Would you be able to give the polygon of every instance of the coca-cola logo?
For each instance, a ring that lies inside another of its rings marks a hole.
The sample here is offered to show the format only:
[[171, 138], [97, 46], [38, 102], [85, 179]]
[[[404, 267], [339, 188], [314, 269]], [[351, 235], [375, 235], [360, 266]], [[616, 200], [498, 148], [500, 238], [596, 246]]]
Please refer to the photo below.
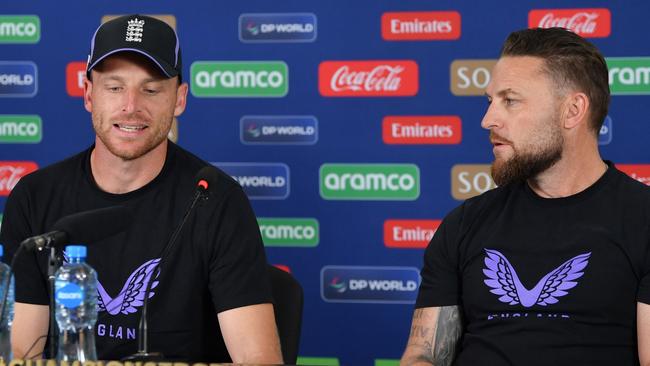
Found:
[[404, 61], [325, 61], [319, 65], [319, 89], [322, 96], [410, 96], [417, 94], [418, 88], [418, 65], [413, 61], [408, 60]]
[[38, 169], [37, 164], [33, 162], [0, 162], [0, 196], [8, 196], [11, 191], [22, 177]]
[[531, 10], [529, 13], [529, 28], [544, 28], [559, 27], [568, 29], [584, 37], [595, 38], [608, 37], [611, 32], [611, 14], [609, 10], [604, 8], [594, 8], [592, 9], [545, 9]]

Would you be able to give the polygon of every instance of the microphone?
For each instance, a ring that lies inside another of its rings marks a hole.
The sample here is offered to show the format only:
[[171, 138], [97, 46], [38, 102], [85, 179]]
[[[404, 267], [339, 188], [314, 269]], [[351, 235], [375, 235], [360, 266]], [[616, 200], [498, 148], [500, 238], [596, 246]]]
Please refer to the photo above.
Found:
[[123, 206], [112, 206], [110, 207], [86, 211], [66, 216], [58, 220], [53, 226], [50, 232], [25, 239], [21, 244], [24, 249], [29, 250], [35, 249], [40, 250], [47, 249], [51, 247], [58, 247], [70, 242], [91, 243], [111, 236], [127, 229], [132, 224], [132, 215], [129, 209]]
[[217, 169], [213, 166], [209, 165], [204, 167], [198, 171], [195, 178], [196, 184], [196, 189], [200, 194], [205, 195], [209, 195], [211, 187], [215, 186], [218, 180], [218, 173]]
[[[168, 242], [161, 252], [160, 260], [151, 271], [151, 277], [153, 280], [155, 271], [160, 272], [167, 257], [173, 247], [180, 232], [197, 203], [201, 200], [209, 200], [211, 189], [216, 185], [219, 175], [217, 169], [213, 166], [209, 165], [200, 169], [196, 175], [195, 180], [196, 184], [193, 196], [179, 224], [172, 233]], [[149, 296], [151, 289], [152, 280], [149, 280], [146, 286], [138, 329], [138, 350], [135, 354], [125, 357], [120, 361], [160, 361], [164, 360], [164, 355], [159, 352], [149, 352], [148, 347], [148, 328], [147, 313]]]
[[[53, 303], [54, 299], [54, 274], [61, 262], [60, 257], [56, 255], [56, 249], [66, 243], [75, 242], [90, 244], [116, 234], [127, 229], [132, 224], [132, 215], [130, 210], [123, 206], [112, 206], [110, 207], [86, 211], [66, 216], [55, 222], [50, 232], [28, 238], [22, 241], [14, 254], [9, 267], [11, 273], [18, 256], [22, 250], [31, 250], [36, 249], [40, 251], [46, 249], [50, 250], [48, 265], [48, 278], [51, 304], [49, 332], [50, 344], [49, 350], [51, 358], [55, 355], [56, 345], [52, 338], [56, 328]], [[0, 323], [4, 319], [8, 292], [5, 292], [0, 303]], [[11, 277], [10, 274], [4, 282], [3, 287], [8, 290]]]

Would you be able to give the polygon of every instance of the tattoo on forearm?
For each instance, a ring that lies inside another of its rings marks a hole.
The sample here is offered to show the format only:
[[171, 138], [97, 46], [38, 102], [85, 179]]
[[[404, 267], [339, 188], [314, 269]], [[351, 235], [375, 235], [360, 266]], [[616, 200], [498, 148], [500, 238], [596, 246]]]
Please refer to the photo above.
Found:
[[462, 332], [462, 323], [458, 306], [447, 306], [445, 307], [440, 307], [435, 319], [425, 319], [424, 309], [416, 309], [413, 316], [413, 322], [407, 347], [415, 347], [421, 351], [416, 358], [411, 360], [412, 362], [423, 361], [430, 363], [435, 366], [446, 366], [451, 365], [454, 360], [458, 349], [458, 345]]
[[431, 328], [424, 327], [419, 325], [413, 325], [411, 329], [410, 337], [413, 337], [426, 338]]
[[435, 345], [433, 351], [433, 365], [438, 366], [442, 366], [451, 365], [455, 358], [457, 351], [459, 342], [462, 332], [462, 324], [460, 316], [460, 312], [458, 306], [440, 307], [435, 334]]

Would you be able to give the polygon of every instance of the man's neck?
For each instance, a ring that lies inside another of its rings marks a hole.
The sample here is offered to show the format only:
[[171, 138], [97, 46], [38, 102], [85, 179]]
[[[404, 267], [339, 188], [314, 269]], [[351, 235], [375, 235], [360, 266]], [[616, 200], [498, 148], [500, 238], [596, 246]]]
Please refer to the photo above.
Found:
[[121, 194], [134, 191], [144, 186], [153, 180], [161, 171], [164, 165], [166, 157], [168, 144], [166, 139], [159, 145], [141, 157], [131, 160], [125, 160], [112, 154], [97, 137], [95, 147], [91, 153], [90, 164], [93, 177], [99, 188], [106, 192], [114, 194]]
[[595, 183], [607, 171], [607, 166], [601, 158], [596, 147], [595, 149], [577, 149], [573, 151], [564, 151], [562, 159], [550, 168], [535, 177], [527, 180], [528, 184], [533, 191], [541, 197], [548, 198], [558, 198], [567, 197], [578, 193], [586, 189]]

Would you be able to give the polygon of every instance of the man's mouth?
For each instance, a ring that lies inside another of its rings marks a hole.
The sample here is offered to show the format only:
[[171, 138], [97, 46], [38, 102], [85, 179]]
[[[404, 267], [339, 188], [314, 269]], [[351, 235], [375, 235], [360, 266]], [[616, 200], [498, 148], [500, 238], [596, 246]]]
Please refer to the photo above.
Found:
[[119, 124], [115, 124], [113, 125], [122, 131], [127, 132], [136, 132], [141, 131], [147, 128], [147, 126], [145, 125], [135, 125]]

